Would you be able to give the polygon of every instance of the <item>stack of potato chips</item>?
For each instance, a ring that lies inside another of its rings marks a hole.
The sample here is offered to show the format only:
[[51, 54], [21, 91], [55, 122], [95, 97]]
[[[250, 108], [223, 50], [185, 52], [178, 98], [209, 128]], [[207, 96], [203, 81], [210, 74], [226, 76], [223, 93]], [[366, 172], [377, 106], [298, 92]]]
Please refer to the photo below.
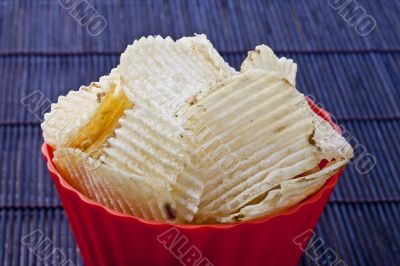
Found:
[[[170, 38], [154, 37], [141, 38], [128, 47], [121, 57], [119, 65], [99, 80], [59, 98], [46, 115], [42, 125], [45, 141], [54, 148], [54, 162], [62, 175], [74, 188], [91, 199], [111, 209], [150, 220], [173, 223], [226, 223], [247, 220], [277, 212], [297, 204], [320, 188], [328, 178], [345, 166], [352, 156], [352, 148], [340, 134], [311, 110], [305, 98], [295, 87], [297, 65], [290, 59], [277, 57], [269, 47], [262, 45], [250, 52], [238, 73], [227, 64], [203, 34], [174, 41]], [[321, 160], [327, 162], [322, 168]]]

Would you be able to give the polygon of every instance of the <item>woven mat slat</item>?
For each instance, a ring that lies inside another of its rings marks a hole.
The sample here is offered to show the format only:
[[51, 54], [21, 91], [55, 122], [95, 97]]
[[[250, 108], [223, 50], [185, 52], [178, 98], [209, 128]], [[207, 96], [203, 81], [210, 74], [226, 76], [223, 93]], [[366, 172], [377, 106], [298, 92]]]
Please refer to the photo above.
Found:
[[[69, 227], [68, 222], [63, 211], [58, 209], [54, 210], [39, 209], [39, 210], [16, 210], [0, 210], [0, 241], [7, 244], [0, 246], [0, 265], [51, 265], [52, 256], [47, 261], [43, 259], [43, 255], [50, 255], [55, 249], [59, 248], [65, 256], [65, 257], [76, 265], [82, 265], [82, 260], [75, 242]], [[29, 250], [26, 239], [31, 240], [32, 245], [36, 243], [34, 237], [38, 236], [37, 241], [41, 239], [47, 245], [49, 245], [48, 249], [43, 248], [36, 253]], [[39, 252], [47, 252], [43, 254]]]
[[321, 263], [325, 257], [322, 254], [330, 248], [345, 264], [338, 265], [396, 265], [400, 258], [399, 223], [392, 223], [392, 219], [399, 219], [400, 205], [397, 203], [386, 203], [384, 204], [356, 204], [352, 205], [342, 204], [329, 204], [322, 215], [319, 223], [315, 230], [316, 239], [322, 240], [323, 245], [319, 249], [317, 245], [308, 244], [310, 248], [302, 258], [300, 265], [330, 265]]
[[0, 51], [78, 51], [97, 50], [102, 51], [121, 50], [136, 38], [144, 35], [159, 34], [175, 37], [197, 33], [207, 33], [219, 50], [248, 50], [261, 43], [267, 43], [274, 48], [302, 50], [341, 49], [400, 49], [400, 21], [399, 17], [400, 3], [396, 1], [370, 1], [364, 0], [356, 1], [377, 21], [377, 26], [373, 32], [365, 37], [358, 35], [354, 28], [347, 23], [338, 12], [329, 6], [328, 1], [309, 0], [291, 1], [264, 1], [260, 0], [246, 1], [206, 1], [192, 0], [183, 3], [177, 0], [159, 1], [89, 1], [100, 15], [104, 17], [108, 23], [106, 30], [98, 36], [92, 37], [70, 16], [69, 11], [61, 8], [57, 1], [43, 0], [36, 1], [20, 0], [3, 0], [0, 4], [0, 16], [4, 21], [0, 27]]

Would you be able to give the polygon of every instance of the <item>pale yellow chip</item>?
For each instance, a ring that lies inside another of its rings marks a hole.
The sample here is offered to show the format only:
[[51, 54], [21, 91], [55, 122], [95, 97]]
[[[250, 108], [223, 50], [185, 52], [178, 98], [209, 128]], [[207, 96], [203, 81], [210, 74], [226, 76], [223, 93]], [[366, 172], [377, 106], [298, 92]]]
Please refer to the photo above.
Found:
[[196, 100], [195, 95], [208, 90], [210, 86], [227, 77], [232, 75], [236, 72], [227, 65], [203, 34], [192, 37], [187, 37], [174, 41], [170, 38], [152, 37], [142, 38], [129, 46], [121, 56], [121, 62], [116, 71], [121, 74], [126, 85], [127, 96], [135, 104], [134, 108], [126, 111], [121, 119], [113, 137], [109, 138], [103, 152], [101, 159], [104, 163], [127, 173], [143, 176], [150, 183], [157, 183], [172, 194], [177, 203], [177, 218], [190, 222], [197, 211], [201, 193], [202, 187], [198, 181], [200, 172], [198, 168], [192, 167], [190, 152], [192, 148], [191, 143], [185, 135], [182, 119], [176, 115], [183, 106], [193, 104]]
[[128, 95], [133, 101], [139, 105], [159, 110], [167, 115], [172, 116], [190, 99], [201, 92], [204, 93], [215, 83], [228, 77], [236, 73], [223, 59], [214, 48], [204, 35], [199, 35], [192, 37], [184, 37], [174, 42], [170, 37], [164, 38], [157, 36], [151, 36], [137, 40], [131, 45], [130, 44], [121, 56], [120, 64], [117, 68], [117, 72], [121, 74], [128, 87]]
[[[334, 152], [338, 147], [337, 143], [346, 144], [345, 140], [335, 131], [331, 127], [318, 131], [316, 125], [324, 123], [307, 111], [312, 112], [303, 95], [296, 90], [286, 79], [272, 71], [264, 71], [255, 69], [248, 70], [217, 85], [213, 91], [185, 112], [188, 119], [187, 128], [192, 136], [192, 141], [198, 146], [194, 152], [196, 158], [203, 158], [198, 166], [205, 173], [203, 177], [204, 187], [200, 205], [195, 221], [199, 223], [223, 221], [246, 206], [256, 204], [262, 201], [270, 191], [285, 182], [317, 168], [321, 159], [329, 159], [346, 160], [343, 156]], [[232, 169], [224, 169], [224, 161], [228, 157], [234, 164]], [[328, 141], [324, 136], [327, 131], [333, 133], [335, 141]], [[298, 107], [306, 105], [308, 110]], [[322, 178], [317, 184], [323, 185]], [[304, 198], [309, 194], [303, 192]]]
[[120, 74], [114, 73], [107, 76], [102, 77], [99, 82], [93, 82], [87, 87], [83, 86], [77, 91], [71, 91], [65, 96], [60, 96], [57, 103], [52, 104], [50, 112], [45, 114], [45, 119], [41, 126], [43, 130], [46, 143], [54, 147], [59, 148], [66, 147], [79, 148], [85, 151], [91, 152], [99, 147], [112, 133], [117, 124], [118, 119], [122, 116], [124, 110], [133, 106], [133, 103], [128, 100], [125, 95]]
[[170, 193], [148, 183], [144, 178], [133, 175], [129, 175], [105, 165], [77, 149], [65, 148], [54, 151], [54, 162], [57, 168], [65, 180], [83, 194], [90, 198], [111, 209], [124, 213], [151, 220], [163, 222], [176, 222], [176, 209], [175, 202]]
[[189, 160], [187, 151], [189, 147], [185, 140], [179, 136], [177, 129], [168, 121], [150, 109], [140, 108], [135, 108], [126, 111], [123, 118], [119, 122], [119, 126], [115, 131], [114, 136], [107, 140], [107, 145], [103, 150], [103, 155], [101, 158], [104, 163], [118, 169], [147, 178], [151, 182], [157, 182], [163, 185], [165, 190], [172, 191], [172, 183], [175, 183], [178, 173], [183, 170], [185, 163]]
[[[315, 167], [319, 161], [317, 156], [318, 147], [309, 142], [315, 129], [311, 119], [304, 118], [301, 113], [296, 107], [296, 103], [304, 99], [288, 82], [272, 72], [267, 72], [259, 70], [249, 70], [230, 79], [224, 86], [220, 86], [207, 96], [202, 99], [187, 112], [188, 119], [187, 128], [197, 148], [194, 153], [198, 158], [204, 158], [198, 167], [205, 173], [204, 180], [205, 184], [199, 211], [196, 217], [196, 222], [212, 222], [217, 217], [230, 214], [260, 196], [281, 181], [292, 178]], [[232, 168], [223, 169], [226, 158], [235, 160], [237, 165]]]
[[[353, 155], [353, 151], [349, 143], [326, 121], [312, 111], [307, 102], [301, 94], [297, 92], [301, 100], [295, 104], [297, 110], [300, 111], [304, 119], [311, 119], [314, 129], [312, 136], [309, 140], [311, 144], [317, 147], [317, 153], [312, 156], [319, 161], [323, 159], [330, 161], [326, 167], [321, 170], [318, 165], [311, 169], [291, 179], [285, 174], [285, 180], [276, 183], [266, 192], [245, 205], [237, 209], [234, 213], [220, 217], [213, 217], [219, 222], [225, 223], [242, 221], [264, 216], [277, 212], [295, 205], [299, 203], [307, 197], [320, 189], [327, 179], [346, 165]], [[256, 47], [255, 51], [249, 53], [248, 58], [243, 62], [241, 71], [244, 72], [259, 69], [269, 72], [273, 72], [286, 79], [294, 86], [295, 82], [297, 68], [296, 64], [290, 59], [276, 57], [270, 48], [264, 45]], [[255, 189], [251, 188], [246, 191], [253, 193]]]
[[[353, 155], [353, 150], [349, 144], [327, 121], [323, 119], [313, 111], [311, 109], [307, 101], [302, 100], [296, 103], [296, 108], [300, 109], [303, 113], [303, 117], [311, 118], [316, 128], [316, 131], [313, 138], [317, 145], [322, 149], [324, 154], [323, 157], [328, 160], [338, 159], [350, 160]], [[274, 53], [271, 48], [265, 45], [258, 45], [254, 51], [250, 51], [247, 58], [242, 62], [241, 71], [244, 72], [250, 70], [255, 70], [257, 69], [275, 73], [286, 79], [290, 83], [295, 87], [295, 83], [297, 71], [297, 64], [291, 59], [284, 57], [278, 58]]]
[[274, 53], [271, 48], [265, 45], [256, 46], [255, 50], [248, 52], [248, 56], [243, 62], [241, 68], [241, 72], [253, 69], [259, 69], [264, 70], [270, 72], [275, 72], [276, 74], [281, 76], [294, 86], [296, 85], [295, 80], [296, 82], [297, 64], [292, 61], [294, 60], [284, 57], [278, 58]]
[[236, 213], [229, 215], [231, 216], [218, 218], [218, 221], [222, 223], [227, 223], [245, 221], [273, 214], [283, 210], [294, 206], [298, 204], [306, 198], [318, 191], [325, 182], [335, 173], [340, 169], [344, 167], [347, 163], [347, 162], [343, 160], [338, 162], [334, 162], [326, 167], [312, 174], [289, 180], [280, 183], [279, 187], [270, 190], [265, 198], [261, 202], [243, 207]]

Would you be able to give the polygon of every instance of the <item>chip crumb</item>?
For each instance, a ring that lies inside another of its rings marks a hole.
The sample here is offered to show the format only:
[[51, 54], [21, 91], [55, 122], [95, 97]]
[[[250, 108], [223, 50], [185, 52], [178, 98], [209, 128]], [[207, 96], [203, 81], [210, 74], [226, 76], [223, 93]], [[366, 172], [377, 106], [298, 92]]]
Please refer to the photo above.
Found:
[[100, 103], [102, 99], [106, 94], [105, 92], [100, 92], [102, 93], [97, 93], [97, 102]]
[[314, 139], [315, 132], [315, 128], [312, 133], [310, 135], [308, 139], [308, 143], [315, 146], [316, 143]]
[[242, 214], [237, 214], [239, 215], [235, 215], [233, 218], [236, 222], [240, 222], [245, 216]]
[[81, 91], [85, 91], [87, 92], [91, 89], [89, 87], [85, 86], [81, 86], [80, 89]]
[[100, 88], [100, 86], [97, 82], [93, 82], [89, 85], [97, 88]]
[[284, 78], [282, 78], [283, 83], [288, 84], [286, 85], [292, 86], [292, 85], [288, 79]]
[[277, 133], [281, 132], [287, 128], [287, 125], [283, 125], [279, 127], [274, 130], [275, 133]]
[[164, 206], [166, 212], [169, 220], [174, 220], [176, 217], [176, 213], [175, 209], [172, 208], [170, 204], [171, 203], [166, 203]]
[[197, 96], [192, 96], [186, 100], [186, 104], [187, 103], [191, 106], [197, 103], [198, 101], [196, 97]]

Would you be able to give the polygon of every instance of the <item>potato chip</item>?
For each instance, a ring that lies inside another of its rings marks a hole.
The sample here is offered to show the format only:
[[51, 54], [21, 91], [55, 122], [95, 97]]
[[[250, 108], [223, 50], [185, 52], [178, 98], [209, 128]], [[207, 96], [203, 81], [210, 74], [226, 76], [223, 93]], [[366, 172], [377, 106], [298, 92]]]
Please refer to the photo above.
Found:
[[[43, 130], [46, 143], [54, 147], [73, 147], [85, 149], [92, 147], [97, 147], [102, 142], [104, 142], [105, 138], [112, 133], [113, 125], [122, 113], [124, 109], [133, 105], [127, 101], [122, 88], [121, 78], [119, 74], [114, 73], [110, 75], [102, 77], [99, 82], [93, 82], [88, 87], [83, 86], [77, 91], [71, 91], [65, 96], [60, 96], [57, 103], [52, 104], [50, 112], [45, 114], [45, 119], [41, 126]], [[120, 103], [121, 108], [118, 108]]]
[[131, 215], [156, 221], [168, 222], [172, 222], [176, 220], [175, 209], [175, 203], [169, 192], [165, 191], [148, 183], [141, 177], [124, 173], [103, 164], [77, 149], [67, 148], [62, 148], [54, 152], [54, 162], [60, 172], [67, 181], [83, 194], [90, 198], [111, 209]]
[[[333, 128], [329, 123], [318, 115], [312, 110], [307, 102], [302, 100], [297, 103], [296, 106], [303, 111], [304, 116], [312, 118], [313, 122], [316, 127], [316, 131], [313, 138], [324, 154], [323, 157], [328, 160], [336, 159], [337, 160], [341, 159], [350, 160], [353, 156], [353, 150], [349, 144], [338, 131]], [[297, 70], [297, 66], [292, 59], [288, 59], [284, 57], [278, 58], [269, 47], [265, 45], [261, 45], [256, 47], [255, 51], [249, 52], [249, 56], [244, 61], [242, 65], [241, 72], [253, 69], [258, 69], [280, 73], [285, 78], [295, 87], [295, 82]]]
[[184, 221], [189, 222], [193, 220], [194, 214], [198, 212], [198, 208], [200, 203], [200, 200], [204, 185], [201, 178], [203, 174], [200, 168], [198, 168], [196, 163], [192, 161], [188, 161], [183, 171], [178, 174], [176, 183], [173, 186], [172, 194], [176, 202], [178, 218], [182, 218]]
[[[329, 177], [346, 165], [353, 155], [353, 150], [349, 144], [338, 131], [333, 128], [328, 122], [323, 119], [312, 110], [301, 94], [297, 92], [300, 97], [300, 101], [295, 104], [296, 108], [301, 111], [303, 118], [311, 119], [315, 129], [310, 140], [314, 145], [318, 147], [318, 154], [314, 157], [331, 161], [326, 168], [322, 170], [317, 166], [303, 173], [301, 178], [296, 178], [284, 181], [278, 184], [273, 188], [238, 210], [237, 212], [228, 216], [216, 218], [220, 222], [235, 222], [254, 218], [270, 214], [295, 205], [319, 189]], [[255, 52], [250, 52], [248, 57], [242, 64], [242, 72], [260, 69], [270, 72], [275, 72], [289, 80], [290, 84], [295, 84], [297, 66], [292, 60], [284, 58], [278, 59], [269, 48], [263, 45], [256, 48]]]
[[[249, 70], [230, 79], [226, 86], [220, 88], [202, 99], [187, 112], [188, 120], [187, 128], [192, 136], [192, 140], [197, 146], [195, 153], [200, 158], [208, 158], [203, 154], [217, 154], [219, 149], [225, 146], [228, 150], [228, 154], [235, 156], [239, 165], [232, 173], [225, 173], [219, 162], [210, 164], [210, 159], [204, 161], [199, 165], [206, 174], [205, 186], [196, 222], [203, 222], [218, 216], [231, 213], [268, 190], [281, 180], [289, 179], [315, 167], [319, 161], [316, 155], [318, 148], [309, 142], [315, 129], [311, 119], [304, 118], [295, 104], [304, 99], [288, 82], [272, 72], [267, 72], [259, 70]], [[202, 130], [198, 128], [193, 128], [190, 124], [194, 117], [208, 132], [207, 137], [201, 138]]]
[[274, 53], [271, 48], [265, 45], [256, 46], [255, 50], [248, 52], [248, 56], [243, 62], [241, 68], [241, 72], [244, 72], [250, 69], [262, 69], [262, 70], [275, 72], [280, 75], [287, 80], [294, 86], [296, 85], [295, 82], [297, 70], [297, 65], [292, 59], [288, 59], [285, 57], [278, 58]]
[[190, 157], [191, 143], [184, 134], [181, 120], [176, 114], [182, 106], [193, 104], [197, 100], [194, 95], [207, 91], [210, 85], [235, 73], [223, 60], [203, 34], [195, 37], [183, 38], [175, 42], [169, 38], [154, 37], [142, 38], [128, 47], [121, 57], [121, 62], [117, 69], [127, 84], [125, 92], [136, 107], [126, 111], [121, 119], [113, 137], [108, 140], [101, 159], [106, 164], [126, 172], [145, 177], [149, 183], [157, 182], [174, 195], [177, 203], [177, 216], [189, 221], [193, 218], [193, 214], [197, 211], [202, 188], [197, 181], [200, 171], [194, 167], [190, 168]]
[[[328, 122], [323, 119], [313, 111], [311, 109], [306, 101], [299, 101], [296, 105], [304, 112], [304, 116], [311, 117], [317, 129], [314, 136], [314, 139], [319, 147], [323, 148], [324, 155], [323, 157], [329, 160], [334, 159], [332, 158], [339, 159], [344, 158], [348, 160], [353, 156], [352, 149], [345, 139], [334, 129], [330, 126]], [[273, 53], [272, 49], [265, 45], [261, 45], [256, 47], [254, 51], [249, 52], [249, 54], [242, 64], [241, 69], [242, 72], [254, 69], [259, 69], [278, 73], [294, 86], [297, 72], [297, 66], [292, 59], [288, 59], [285, 57], [279, 58]]]
[[[193, 141], [197, 146], [195, 153], [198, 158], [204, 158], [199, 166], [205, 172], [204, 189], [196, 219], [196, 223], [214, 222], [220, 217], [226, 217], [246, 206], [264, 199], [267, 192], [284, 182], [316, 168], [322, 159], [343, 158], [329, 152], [332, 147], [327, 146], [323, 140], [321, 132], [317, 132], [315, 118], [298, 106], [308, 105], [303, 95], [296, 90], [287, 80], [275, 72], [250, 69], [245, 72], [217, 85], [210, 94], [188, 109], [186, 114], [188, 118], [187, 129], [191, 132]], [[216, 153], [223, 148], [227, 149], [227, 154], [235, 157], [238, 165], [227, 174], [221, 162], [213, 162], [207, 155]]]
[[172, 115], [189, 99], [201, 92], [205, 93], [208, 88], [216, 82], [232, 75], [236, 72], [227, 65], [204, 35], [198, 35], [193, 37], [185, 37], [180, 39], [175, 42], [170, 38], [163, 38], [159, 36], [153, 37], [142, 38], [129, 45], [125, 52], [121, 56], [121, 61], [117, 71], [122, 75], [128, 86], [128, 95], [132, 97], [132, 101], [159, 109], [164, 113]]
[[71, 141], [66, 146], [73, 148], [78, 148], [92, 155], [92, 157], [96, 157], [100, 156], [103, 143], [112, 135], [114, 130], [119, 125], [119, 118], [121, 118], [125, 110], [133, 107], [133, 103], [128, 100], [123, 90], [112, 84], [100, 104], [96, 113], [86, 125], [80, 129], [79, 134], [73, 137]]
[[186, 150], [190, 149], [177, 132], [178, 128], [150, 109], [133, 108], [132, 110], [127, 110], [124, 116], [119, 122], [119, 127], [115, 131], [114, 136], [107, 141], [107, 146], [103, 149], [104, 154], [101, 158], [104, 163], [118, 169], [122, 169], [128, 172], [149, 178], [149, 181], [154, 180], [164, 185], [166, 189], [171, 190], [171, 186], [176, 180], [178, 173], [183, 170], [185, 164], [188, 159], [188, 154]]
[[314, 124], [316, 128], [314, 136], [314, 140], [317, 146], [321, 147], [322, 157], [329, 161], [334, 159], [337, 160], [342, 160], [349, 161], [353, 156], [353, 150], [351, 146], [342, 135], [329, 124], [329, 123], [314, 112], [307, 106], [309, 108], [308, 113], [310, 113]]
[[218, 222], [225, 223], [244, 221], [272, 214], [299, 204], [304, 199], [318, 191], [325, 182], [336, 172], [347, 164], [343, 159], [342, 161], [336, 162], [315, 173], [282, 182], [278, 187], [267, 192], [267, 196], [260, 202], [256, 204], [246, 206], [240, 209], [240, 211], [229, 216], [218, 218]]

